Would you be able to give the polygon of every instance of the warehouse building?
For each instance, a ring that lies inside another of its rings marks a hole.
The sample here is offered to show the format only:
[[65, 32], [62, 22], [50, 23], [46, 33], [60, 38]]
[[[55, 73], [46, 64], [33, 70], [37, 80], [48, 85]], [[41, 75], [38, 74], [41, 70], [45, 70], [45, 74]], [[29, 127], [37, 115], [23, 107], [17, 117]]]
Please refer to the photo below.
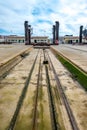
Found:
[[[8, 36], [0, 36], [0, 42], [11, 43], [18, 43], [25, 44], [25, 37], [24, 36], [10, 35]], [[31, 43], [48, 43], [49, 41], [48, 37], [46, 36], [34, 36], [32, 37], [31, 38]]]
[[7, 36], [5, 36], [5, 42], [18, 43], [24, 43], [25, 42], [24, 38], [25, 40], [24, 36], [11, 35]]
[[[79, 36], [67, 35], [65, 35], [63, 41], [65, 43], [70, 44], [75, 43], [79, 43]], [[82, 43], [87, 43], [87, 39], [86, 38], [82, 37]]]
[[31, 43], [48, 43], [48, 37], [46, 36], [36, 36], [31, 38]]
[[5, 41], [3, 40], [5, 39], [4, 36], [0, 35], [0, 43]]
[[78, 43], [79, 41], [79, 37], [77, 36], [69, 35], [65, 35], [64, 38], [64, 43], [72, 44], [73, 43]]

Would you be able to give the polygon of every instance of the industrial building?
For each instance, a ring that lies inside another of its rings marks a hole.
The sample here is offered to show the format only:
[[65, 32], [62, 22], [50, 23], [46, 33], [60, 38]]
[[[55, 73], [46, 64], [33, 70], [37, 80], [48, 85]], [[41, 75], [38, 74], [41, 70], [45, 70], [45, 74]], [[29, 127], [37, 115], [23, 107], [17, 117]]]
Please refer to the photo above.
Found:
[[[5, 42], [6, 43], [10, 42], [11, 43], [21, 43], [21, 44], [25, 43], [25, 37], [24, 36], [10, 35], [8, 36], [0, 36], [0, 43]], [[48, 43], [49, 41], [48, 37], [46, 36], [34, 36], [32, 37], [31, 38], [31, 43]]]
[[31, 37], [31, 43], [48, 43], [48, 37], [46, 36], [34, 36], [36, 37]]
[[4, 36], [0, 35], [0, 43], [3, 42], [4, 42]]
[[25, 42], [24, 37], [24, 36], [11, 35], [9, 36], [5, 36], [5, 42], [18, 43], [24, 43]]
[[[63, 39], [63, 43], [71, 44], [74, 43], [79, 43], [79, 36], [67, 35], [65, 35]], [[86, 40], [83, 36], [82, 38], [82, 43], [87, 43], [87, 38]]]
[[64, 43], [78, 43], [79, 41], [79, 37], [77, 36], [69, 35], [65, 35], [64, 38]]

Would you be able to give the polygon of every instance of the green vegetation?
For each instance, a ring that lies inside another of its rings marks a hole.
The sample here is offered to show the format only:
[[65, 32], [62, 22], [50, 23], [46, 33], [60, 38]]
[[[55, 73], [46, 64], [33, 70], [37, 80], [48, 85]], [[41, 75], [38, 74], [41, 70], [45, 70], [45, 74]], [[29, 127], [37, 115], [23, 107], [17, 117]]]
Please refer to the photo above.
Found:
[[59, 60], [71, 73], [74, 79], [78, 81], [85, 89], [87, 92], [87, 76], [83, 71], [82, 73], [82, 69], [80, 72], [80, 69], [79, 69], [74, 65], [66, 59], [58, 54], [58, 52], [54, 52], [54, 49], [53, 51], [55, 55]]

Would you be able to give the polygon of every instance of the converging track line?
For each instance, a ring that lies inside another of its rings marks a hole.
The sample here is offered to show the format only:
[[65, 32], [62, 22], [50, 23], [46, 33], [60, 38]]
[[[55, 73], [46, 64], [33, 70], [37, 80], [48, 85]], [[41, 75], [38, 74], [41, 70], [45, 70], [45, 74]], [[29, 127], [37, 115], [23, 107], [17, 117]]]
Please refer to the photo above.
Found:
[[78, 126], [72, 111], [69, 104], [66, 96], [63, 90], [59, 79], [55, 69], [52, 62], [50, 57], [48, 53], [47, 52], [48, 59], [51, 64], [52, 69], [56, 80], [58, 92], [59, 92], [60, 96], [61, 97], [66, 109], [68, 116], [70, 120], [71, 125], [73, 130], [79, 130]]
[[27, 90], [31, 77], [32, 74], [34, 69], [35, 65], [38, 55], [39, 51], [38, 51], [37, 55], [34, 61], [31, 69], [28, 77], [25, 83], [25, 85], [24, 89], [23, 89], [20, 97], [19, 98], [19, 99], [16, 109], [12, 118], [10, 124], [8, 128], [8, 130], [13, 130], [15, 126], [16, 121], [20, 110], [23, 103], [23, 101], [25, 97]]
[[[78, 122], [77, 117], [75, 118], [74, 114], [75, 114], [73, 109], [71, 109], [71, 103], [70, 105], [67, 97], [68, 97], [64, 91], [62, 86], [61, 83], [62, 80], [58, 79], [60, 78], [57, 73], [58, 70], [56, 69], [61, 69], [60, 66], [53, 66], [58, 63], [58, 62], [50, 51], [51, 50], [47, 51], [49, 50], [45, 48], [41, 48], [37, 50], [36, 49], [33, 51], [36, 51], [34, 55], [35, 56], [32, 56], [33, 52], [29, 55], [31, 56], [23, 62], [20, 71], [20, 76], [19, 80], [22, 85], [21, 92], [20, 89], [21, 88], [18, 89], [18, 93], [20, 91], [20, 93], [18, 96], [13, 112], [10, 117], [10, 121], [7, 125], [7, 130], [46, 130], [67, 130], [69, 127], [70, 129], [69, 130], [80, 130], [80, 128], [77, 123]], [[15, 87], [16, 85], [16, 80], [18, 80], [19, 73], [16, 72], [16, 69], [19, 71], [19, 68], [17, 68], [16, 67], [11, 75], [16, 77], [14, 82], [13, 82]], [[8, 78], [10, 77], [9, 82], [7, 83], [12, 83], [11, 79], [12, 81], [11, 77], [9, 76], [6, 81], [2, 82], [3, 84], [7, 82]], [[18, 83], [17, 86], [18, 88], [19, 86], [19, 84]], [[24, 75], [26, 70], [26, 75]], [[63, 76], [63, 82], [65, 77], [64, 78]], [[17, 91], [16, 88], [15, 91]], [[27, 67], [26, 65], [27, 63]], [[22, 79], [23, 77], [23, 81]]]
[[37, 111], [38, 101], [39, 89], [40, 83], [40, 79], [41, 65], [41, 57], [40, 55], [39, 68], [38, 72], [37, 85], [36, 91], [35, 104], [34, 113], [33, 117], [33, 121], [32, 130], [35, 130], [36, 129], [37, 119]]
[[[46, 64], [45, 68], [47, 81], [48, 91], [49, 98], [50, 102], [49, 100], [50, 104], [50, 106], [52, 119], [52, 126], [53, 130], [59, 130], [57, 121], [56, 116], [56, 111], [54, 102], [53, 98], [53, 94], [52, 93], [50, 81], [48, 69], [48, 66]], [[44, 61], [46, 61], [45, 50], [44, 52]]]

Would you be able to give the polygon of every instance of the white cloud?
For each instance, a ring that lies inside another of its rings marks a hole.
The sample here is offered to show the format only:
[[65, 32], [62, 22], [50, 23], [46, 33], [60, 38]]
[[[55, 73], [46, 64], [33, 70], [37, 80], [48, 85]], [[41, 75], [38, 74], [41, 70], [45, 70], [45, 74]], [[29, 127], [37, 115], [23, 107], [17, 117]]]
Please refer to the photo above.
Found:
[[80, 25], [86, 26], [87, 22], [87, 4], [86, 0], [76, 0], [75, 2], [68, 0], [30, 0], [13, 0], [15, 1], [10, 0], [6, 0], [4, 1], [0, 1], [0, 29], [6, 30], [6, 31], [15, 33], [19, 34], [19, 35], [24, 33], [24, 21], [27, 20], [29, 21], [29, 24], [31, 24], [34, 30], [34, 35], [51, 35], [52, 33], [52, 27], [54, 23], [55, 25], [55, 21], [59, 21], [60, 23], [60, 35], [71, 34], [78, 35]]

